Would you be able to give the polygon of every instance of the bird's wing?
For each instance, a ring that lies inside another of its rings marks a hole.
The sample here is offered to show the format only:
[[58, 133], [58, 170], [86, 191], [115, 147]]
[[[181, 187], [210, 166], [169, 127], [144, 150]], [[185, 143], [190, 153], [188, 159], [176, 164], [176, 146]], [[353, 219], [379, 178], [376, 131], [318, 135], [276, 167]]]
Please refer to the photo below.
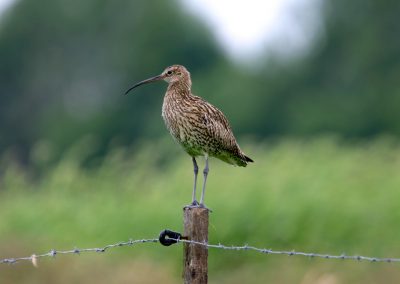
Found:
[[195, 108], [196, 116], [200, 117], [200, 122], [204, 125], [207, 130], [209, 136], [216, 140], [222, 147], [230, 151], [238, 149], [238, 146], [230, 125], [227, 119], [223, 113], [217, 108], [203, 99], [199, 97], [195, 96], [196, 104], [194, 104], [198, 107]]

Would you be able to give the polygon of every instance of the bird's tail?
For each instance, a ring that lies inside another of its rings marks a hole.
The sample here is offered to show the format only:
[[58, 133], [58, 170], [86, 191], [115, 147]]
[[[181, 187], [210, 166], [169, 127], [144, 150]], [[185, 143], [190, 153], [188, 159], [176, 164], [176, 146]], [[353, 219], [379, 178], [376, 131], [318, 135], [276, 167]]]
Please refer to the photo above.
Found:
[[245, 155], [244, 154], [244, 158], [246, 162], [254, 162], [252, 159]]
[[246, 167], [249, 161], [250, 162], [255, 162], [252, 159], [247, 156], [242, 153], [244, 152], [242, 152], [240, 157], [237, 161], [237, 165], [239, 166]]

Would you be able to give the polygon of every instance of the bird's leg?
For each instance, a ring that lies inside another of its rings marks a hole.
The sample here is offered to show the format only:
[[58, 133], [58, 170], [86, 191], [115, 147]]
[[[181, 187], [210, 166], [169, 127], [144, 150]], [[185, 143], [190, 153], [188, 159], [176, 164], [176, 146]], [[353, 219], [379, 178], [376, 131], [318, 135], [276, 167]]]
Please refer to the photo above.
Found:
[[205, 167], [203, 171], [204, 177], [204, 181], [203, 185], [202, 192], [200, 200], [200, 207], [204, 207], [205, 209], [204, 203], [204, 199], [206, 184], [208, 174], [209, 170], [208, 161], [208, 155], [206, 155], [205, 158]]
[[192, 203], [191, 205], [195, 206], [199, 205], [199, 204], [196, 199], [196, 187], [197, 183], [198, 167], [197, 163], [195, 159], [195, 157], [192, 157], [193, 164], [194, 168], [194, 183], [192, 197]]

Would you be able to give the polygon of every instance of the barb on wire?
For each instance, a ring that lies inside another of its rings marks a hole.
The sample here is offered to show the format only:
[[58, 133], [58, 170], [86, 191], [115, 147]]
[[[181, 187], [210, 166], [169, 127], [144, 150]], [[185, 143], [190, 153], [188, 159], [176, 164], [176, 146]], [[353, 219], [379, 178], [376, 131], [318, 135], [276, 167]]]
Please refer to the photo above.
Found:
[[140, 243], [157, 243], [159, 239], [142, 239], [134, 240], [130, 239], [129, 241], [121, 242], [104, 246], [99, 248], [86, 248], [82, 249], [76, 248], [69, 250], [55, 250], [53, 249], [46, 253], [40, 254], [34, 254], [28, 257], [8, 258], [0, 260], [0, 263], [9, 264], [14, 264], [21, 261], [31, 261], [35, 267], [37, 264], [37, 259], [45, 257], [54, 257], [61, 254], [79, 254], [89, 252], [98, 252], [96, 253], [106, 252], [108, 249], [117, 247], [130, 246]]
[[[170, 238], [167, 240], [179, 243], [185, 243], [202, 246], [213, 249], [219, 249], [237, 251], [253, 251], [264, 254], [273, 255], [302, 256], [312, 258], [335, 259], [350, 260], [376, 262], [385, 262], [389, 263], [394, 262], [400, 262], [400, 258], [384, 258], [355, 255], [349, 255], [343, 254], [339, 255], [335, 255], [316, 253], [312, 253], [292, 251], [284, 251], [261, 248], [247, 245], [239, 246], [228, 246], [221, 244], [211, 244], [178, 238], [176, 239]], [[82, 249], [76, 248], [69, 250], [55, 250], [53, 249], [46, 253], [40, 254], [36, 254], [26, 257], [0, 259], [0, 263], [7, 264], [14, 264], [23, 261], [30, 261], [36, 267], [38, 258], [51, 257], [55, 257], [56, 255], [67, 254], [79, 254], [89, 252], [106, 252], [106, 250], [113, 248], [145, 243], [158, 243], [160, 239], [156, 238], [151, 239], [143, 239], [131, 240], [108, 245], [100, 248], [88, 248]]]
[[364, 261], [375, 262], [400, 262], [400, 258], [385, 258], [373, 257], [357, 255], [349, 255], [343, 254], [339, 255], [335, 255], [316, 253], [298, 252], [293, 250], [291, 251], [284, 251], [268, 249], [263, 248], [259, 248], [252, 246], [247, 245], [239, 246], [228, 246], [220, 244], [209, 244], [190, 240], [180, 239], [176, 239], [177, 242], [184, 243], [199, 245], [209, 248], [213, 248], [226, 250], [243, 251], [241, 250], [250, 251], [254, 251], [265, 254], [278, 255], [299, 256], [303, 256], [311, 258], [335, 259], [350, 260]]

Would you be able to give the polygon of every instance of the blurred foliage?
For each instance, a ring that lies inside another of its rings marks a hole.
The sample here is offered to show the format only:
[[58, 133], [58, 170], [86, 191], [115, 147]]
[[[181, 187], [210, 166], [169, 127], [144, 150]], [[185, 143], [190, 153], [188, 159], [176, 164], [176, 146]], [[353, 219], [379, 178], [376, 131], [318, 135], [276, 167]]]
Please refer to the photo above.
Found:
[[55, 153], [61, 153], [82, 136], [91, 133], [96, 136], [98, 150], [104, 152], [111, 141], [121, 145], [131, 143], [135, 138], [141, 136], [152, 137], [161, 132], [160, 107], [162, 101], [161, 90], [159, 95], [149, 95], [155, 92], [155, 88], [144, 88], [141, 95], [129, 97], [122, 96], [125, 90], [136, 81], [147, 76], [158, 74], [165, 66], [178, 62], [190, 66], [195, 66], [194, 70], [198, 72], [209, 69], [211, 65], [223, 61], [223, 55], [215, 45], [209, 32], [197, 21], [180, 10], [179, 5], [163, 1], [115, 1], [93, 0], [82, 2], [76, 1], [56, 0], [26, 1], [22, 0], [17, 2], [2, 20], [0, 36], [0, 100], [0, 149], [12, 146], [26, 158], [29, 150], [37, 140], [48, 140], [55, 148]]
[[194, 92], [211, 101], [225, 112], [238, 135], [244, 134], [259, 138], [275, 135], [313, 135], [323, 132], [334, 132], [344, 137], [369, 137], [384, 133], [400, 135], [400, 88], [397, 81], [400, 70], [400, 43], [398, 18], [400, 7], [395, 0], [324, 1], [322, 12], [321, 33], [309, 52], [304, 57], [287, 61], [267, 56], [257, 62], [258, 69], [235, 64], [229, 61], [217, 45], [206, 25], [186, 12], [178, 1], [121, 1], [89, 0], [85, 2], [61, 0], [19, 0], [2, 16], [0, 30], [0, 150], [10, 149], [19, 160], [28, 161], [34, 144], [49, 145], [48, 158], [55, 160], [75, 142], [88, 133], [94, 136], [93, 156], [102, 156], [115, 145], [129, 145], [138, 141], [139, 137], [150, 139], [166, 134], [160, 115], [162, 96], [166, 86], [161, 84], [146, 87], [127, 97], [121, 95], [133, 83], [159, 73], [168, 65], [178, 63], [188, 66], [194, 78]]
[[[398, 244], [400, 213], [398, 206], [400, 177], [397, 173], [400, 165], [400, 143], [392, 139], [383, 138], [355, 145], [333, 137], [323, 137], [318, 139], [274, 141], [267, 144], [243, 145], [257, 158], [255, 166], [246, 168], [230, 167], [219, 161], [212, 159], [205, 204], [213, 210], [210, 216], [210, 242], [236, 245], [247, 244], [267, 248], [339, 254], [344, 253], [396, 258], [400, 254]], [[176, 155], [174, 144], [163, 141], [148, 143], [137, 149], [118, 147], [107, 154], [100, 167], [94, 169], [80, 168], [79, 161], [84, 158], [91, 143], [90, 139], [84, 139], [78, 143], [39, 181], [33, 183], [26, 173], [9, 163], [2, 183], [0, 215], [0, 258], [29, 255], [54, 249], [66, 249], [99, 246], [124, 240], [156, 237], [163, 228], [182, 231], [182, 208], [191, 198], [192, 172], [187, 170], [191, 163], [189, 156], [180, 155], [163, 168], [155, 167], [160, 162], [154, 155], [154, 149], [160, 149], [160, 156]], [[166, 283], [176, 283], [180, 277], [182, 262], [182, 246], [165, 247], [150, 244], [116, 249], [104, 255], [59, 256], [55, 261], [45, 260], [39, 262], [39, 269], [31, 269], [29, 263], [13, 266], [0, 265], [0, 274], [7, 279], [4, 283], [83, 283], [87, 282], [110, 283], [109, 274], [114, 275], [116, 283], [159, 283], [160, 274], [164, 275]], [[267, 278], [276, 283], [397, 283], [400, 276], [397, 264], [342, 261], [263, 255], [251, 252], [218, 251], [211, 249], [209, 259], [210, 283], [264, 283]], [[335, 278], [334, 282], [316, 281], [325, 274]], [[144, 268], [155, 272], [143, 275]]]
[[321, 39], [303, 62], [294, 68], [289, 66], [289, 73], [285, 80], [292, 82], [291, 86], [281, 81], [282, 85], [281, 95], [275, 97], [284, 100], [283, 109], [276, 105], [281, 117], [286, 117], [286, 122], [282, 128], [285, 132], [310, 134], [323, 131], [332, 131], [340, 133], [347, 137], [368, 137], [383, 133], [391, 133], [397, 136], [400, 134], [400, 88], [397, 82], [400, 69], [400, 39], [397, 35], [400, 29], [396, 16], [400, 13], [400, 7], [396, 1], [349, 1], [326, 1], [325, 8], [325, 30]]

